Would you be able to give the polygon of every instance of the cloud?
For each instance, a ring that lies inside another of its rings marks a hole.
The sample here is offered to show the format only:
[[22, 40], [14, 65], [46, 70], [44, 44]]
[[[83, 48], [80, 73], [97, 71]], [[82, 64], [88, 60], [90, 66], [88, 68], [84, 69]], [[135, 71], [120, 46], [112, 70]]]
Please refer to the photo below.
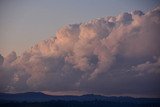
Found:
[[12, 52], [8, 55], [6, 56], [4, 60], [4, 64], [6, 65], [10, 64], [16, 60], [17, 58], [16, 52], [12, 51], [14, 52]]
[[3, 63], [4, 59], [2, 55], [0, 53], [0, 67]]
[[160, 96], [160, 89], [159, 85], [160, 75], [160, 65], [159, 61], [160, 53], [160, 35], [160, 8], [158, 7], [146, 13], [137, 10], [130, 13], [124, 13], [117, 16], [111, 16], [103, 18], [94, 19], [86, 23], [74, 24], [65, 26], [58, 30], [55, 36], [46, 40], [39, 42], [21, 55], [17, 56], [15, 52], [11, 52], [7, 57], [0, 56], [0, 75], [2, 79], [0, 81], [0, 92], [15, 92], [38, 91], [57, 93], [73, 92], [80, 93], [94, 93], [106, 95], [130, 95], [135, 96], [158, 97]]
[[160, 73], [160, 67], [159, 69], [160, 65], [160, 58], [156, 58], [156, 57], [153, 59], [157, 60], [153, 62], [147, 61], [144, 63], [140, 64], [136, 66], [133, 66], [133, 68], [134, 70], [139, 72], [140, 73], [144, 74], [145, 73]]

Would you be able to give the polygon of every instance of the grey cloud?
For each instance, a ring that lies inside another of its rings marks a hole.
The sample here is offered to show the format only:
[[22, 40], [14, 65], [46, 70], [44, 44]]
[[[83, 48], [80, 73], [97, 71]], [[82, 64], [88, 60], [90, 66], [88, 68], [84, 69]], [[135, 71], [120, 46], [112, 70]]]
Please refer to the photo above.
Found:
[[3, 64], [4, 60], [3, 56], [0, 54], [0, 66]]

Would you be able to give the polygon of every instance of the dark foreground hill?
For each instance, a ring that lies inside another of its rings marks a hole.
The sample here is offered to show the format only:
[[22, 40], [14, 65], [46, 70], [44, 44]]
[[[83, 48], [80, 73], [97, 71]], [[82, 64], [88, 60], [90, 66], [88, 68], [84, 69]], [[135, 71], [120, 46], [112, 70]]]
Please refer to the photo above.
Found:
[[79, 96], [52, 96], [48, 95], [38, 92], [30, 92], [26, 93], [12, 94], [0, 93], [0, 107], [160, 107], [160, 98], [141, 98], [123, 97], [108, 97], [99, 95], [95, 95], [91, 94]]

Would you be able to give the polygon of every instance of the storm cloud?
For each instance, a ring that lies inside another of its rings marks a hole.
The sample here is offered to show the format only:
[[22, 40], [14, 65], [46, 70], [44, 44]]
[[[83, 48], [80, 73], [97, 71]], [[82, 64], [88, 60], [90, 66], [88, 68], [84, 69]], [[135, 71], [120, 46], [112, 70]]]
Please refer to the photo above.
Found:
[[82, 93], [92, 93], [106, 95], [128, 95], [142, 97], [160, 97], [160, 29], [160, 7], [158, 7], [145, 13], [141, 11], [137, 10], [130, 13], [124, 13], [117, 16], [111, 16], [103, 18], [94, 19], [88, 22], [79, 24], [73, 24], [65, 26], [58, 30], [55, 36], [46, 40], [39, 42], [21, 55], [17, 57], [16, 52], [11, 52], [8, 56], [4, 57], [0, 55], [0, 92], [15, 92], [38, 91], [46, 91], [56, 93], [56, 92], [61, 93], [74, 92], [82, 94]]

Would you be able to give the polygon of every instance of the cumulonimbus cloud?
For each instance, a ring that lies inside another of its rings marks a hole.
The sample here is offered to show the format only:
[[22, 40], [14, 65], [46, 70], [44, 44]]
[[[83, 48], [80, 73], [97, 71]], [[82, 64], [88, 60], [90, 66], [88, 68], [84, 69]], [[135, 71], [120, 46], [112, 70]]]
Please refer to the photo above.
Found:
[[58, 31], [54, 37], [50, 38], [39, 43], [24, 52], [21, 56], [17, 56], [15, 52], [10, 53], [8, 56], [4, 57], [0, 55], [0, 92], [13, 92], [36, 91], [64, 92], [77, 92], [94, 93], [108, 95], [124, 95], [147, 96], [151, 96], [155, 97], [160, 96], [160, 88], [159, 84], [160, 76], [160, 32], [160, 8], [158, 7], [144, 14], [142, 11], [136, 11], [129, 13], [124, 13], [117, 16], [112, 16], [103, 18], [95, 19], [85, 23], [68, 25], [63, 27]]

